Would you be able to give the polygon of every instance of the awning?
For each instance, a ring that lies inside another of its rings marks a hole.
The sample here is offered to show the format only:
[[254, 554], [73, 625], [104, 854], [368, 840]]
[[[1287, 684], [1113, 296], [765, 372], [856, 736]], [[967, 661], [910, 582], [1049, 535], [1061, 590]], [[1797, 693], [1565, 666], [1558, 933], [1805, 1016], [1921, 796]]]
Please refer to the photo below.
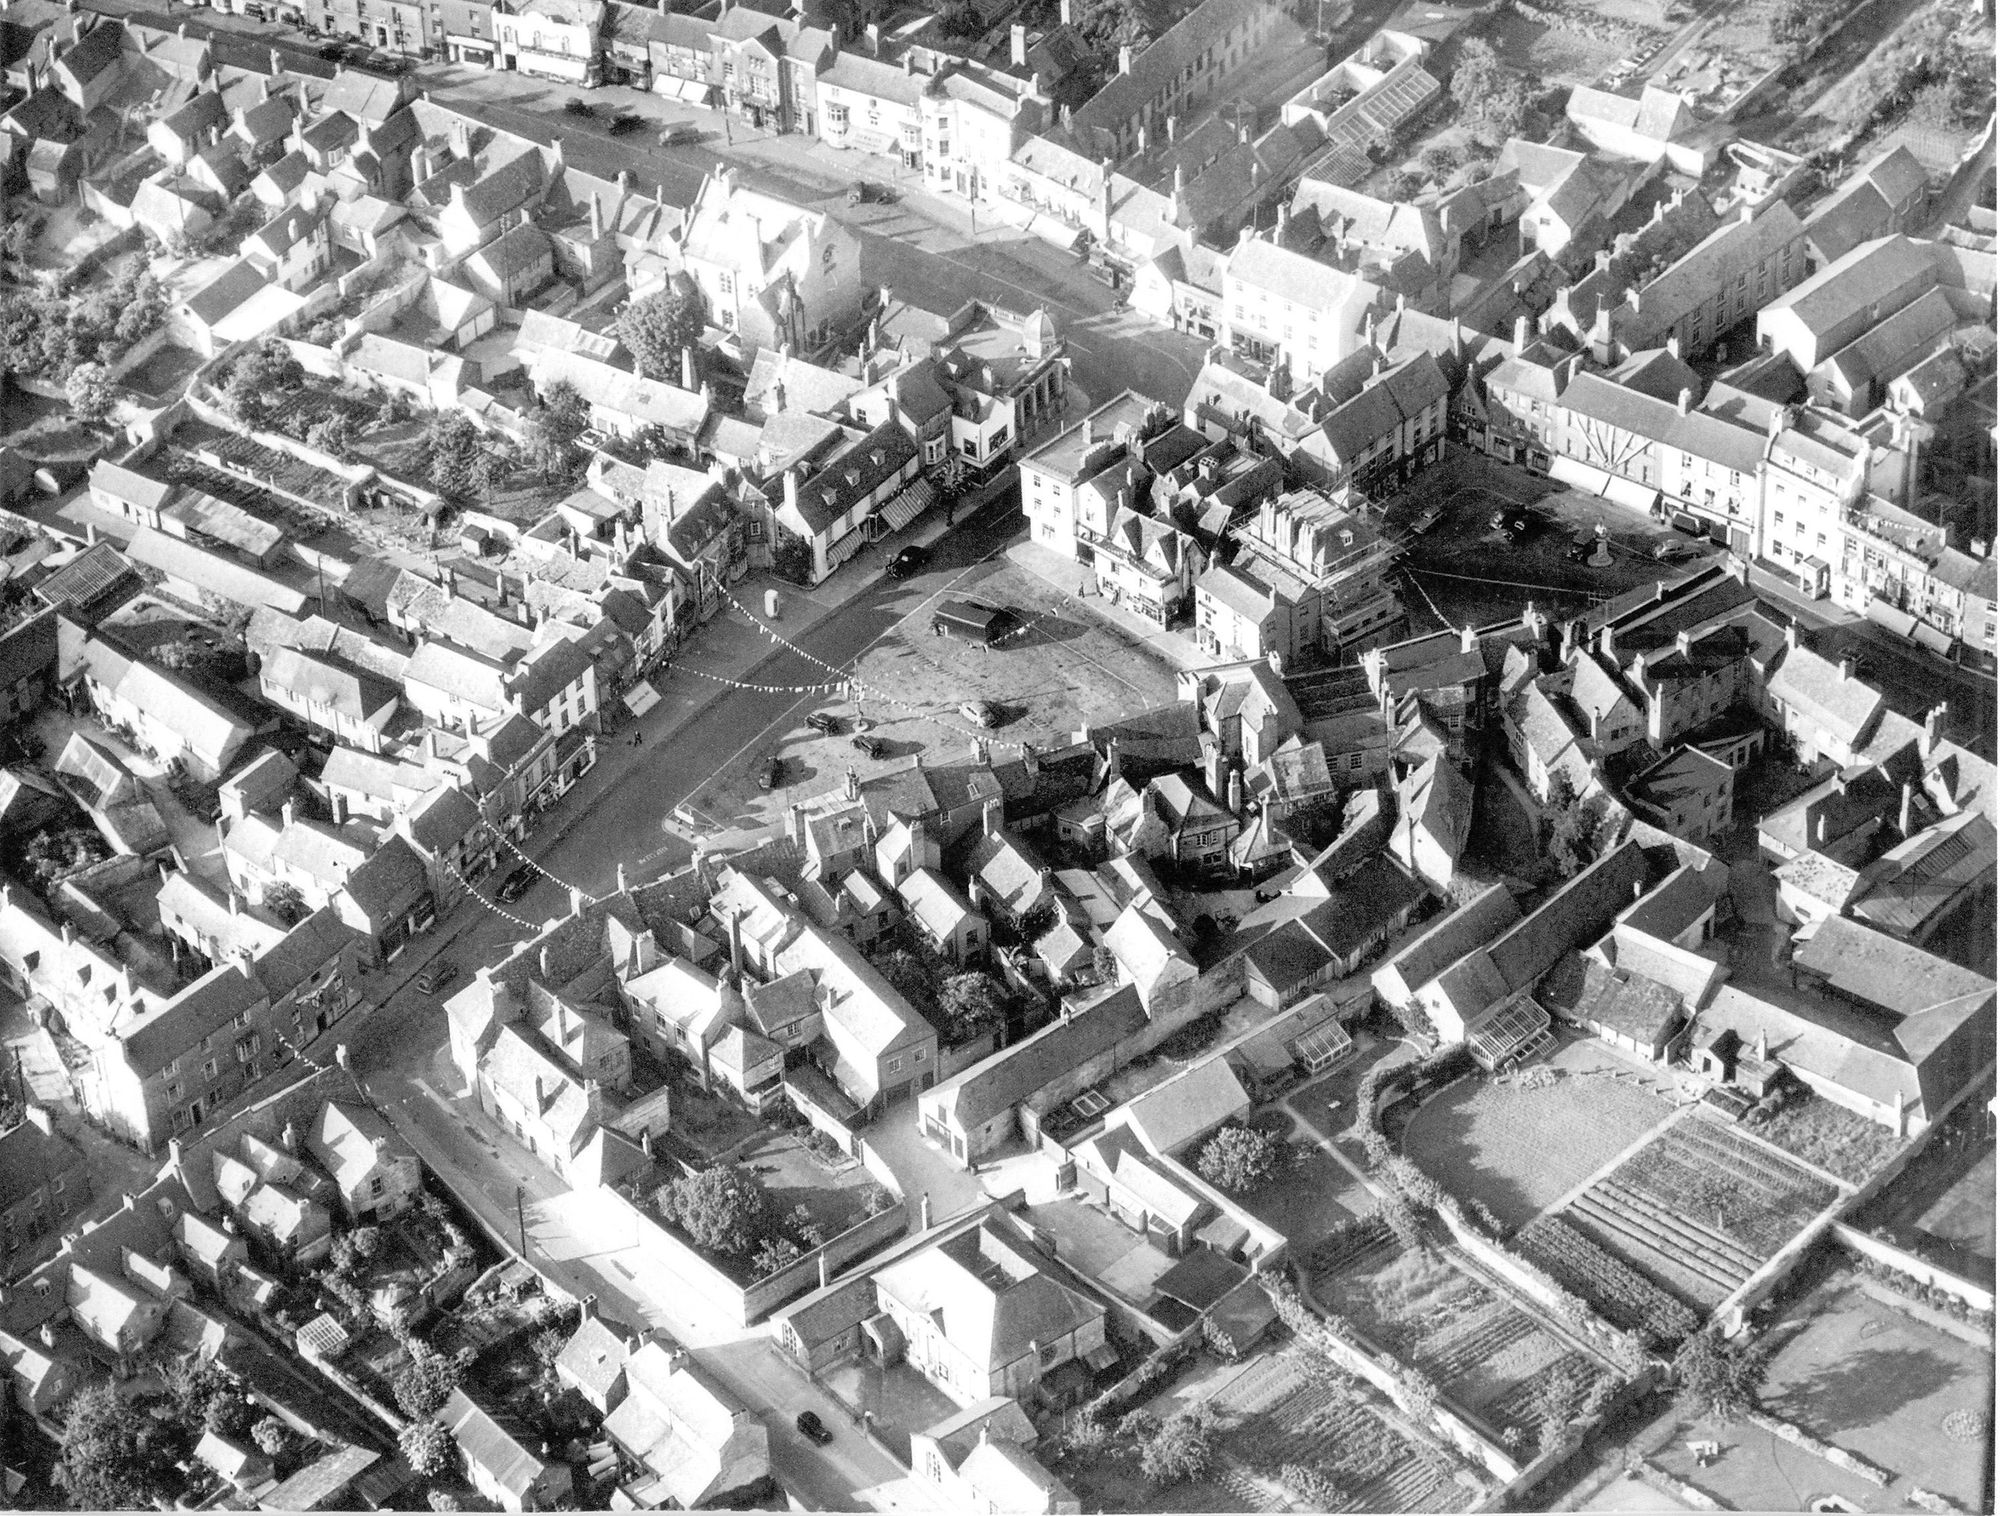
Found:
[[1868, 620], [1882, 626], [1902, 637], [1912, 637], [1918, 624], [1917, 618], [1886, 601], [1878, 598], [1871, 598], [1865, 613]]
[[1915, 625], [1911, 634], [1918, 643], [1941, 654], [1949, 655], [1956, 640], [1950, 634], [1919, 620]]
[[853, 557], [865, 544], [864, 534], [858, 530], [851, 530], [842, 537], [831, 542], [826, 547], [826, 559], [829, 571]]
[[1608, 476], [1603, 492], [1604, 497], [1616, 503], [1644, 512], [1650, 512], [1658, 498], [1658, 491], [1648, 486], [1614, 476]]
[[660, 701], [661, 697], [656, 688], [648, 681], [643, 681], [624, 694], [623, 701], [634, 716], [642, 716]]
[[863, 151], [878, 154], [886, 154], [894, 151], [896, 138], [888, 133], [857, 128], [852, 134], [851, 145]]
[[1672, 529], [1690, 535], [1704, 537], [1708, 536], [1708, 527], [1700, 517], [1685, 511], [1677, 511], [1669, 518]]
[[1074, 252], [1083, 237], [1083, 229], [1069, 224], [1053, 216], [1041, 215], [1035, 218], [1029, 228], [1037, 237], [1065, 252]]
[[933, 504], [938, 496], [935, 487], [928, 479], [920, 478], [886, 505], [879, 514], [888, 532], [901, 530]]
[[706, 101], [710, 86], [706, 80], [684, 79], [669, 75], [655, 77], [653, 88], [655, 92], [686, 104], [700, 106]]
[[1611, 477], [1607, 472], [1562, 456], [1556, 456], [1551, 459], [1548, 471], [1551, 477], [1593, 494], [1601, 494]]

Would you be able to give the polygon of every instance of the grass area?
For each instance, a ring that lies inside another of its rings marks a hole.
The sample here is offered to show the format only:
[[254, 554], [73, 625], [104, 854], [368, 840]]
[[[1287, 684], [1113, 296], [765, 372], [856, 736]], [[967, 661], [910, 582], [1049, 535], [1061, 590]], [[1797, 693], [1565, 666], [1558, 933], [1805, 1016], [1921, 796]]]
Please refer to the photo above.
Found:
[[1302, 1164], [1239, 1201], [1255, 1218], [1286, 1236], [1295, 1250], [1325, 1235], [1336, 1226], [1368, 1212], [1374, 1203], [1369, 1191], [1328, 1153], [1315, 1146]]
[[1802, 1098], [1794, 1098], [1764, 1122], [1753, 1127], [1756, 1135], [1849, 1183], [1859, 1185], [1871, 1178], [1901, 1145], [1901, 1139], [1884, 1126], [1818, 1096], [1809, 1094]]
[[1583, 1041], [1566, 1045], [1553, 1061], [1557, 1080], [1540, 1088], [1482, 1077], [1460, 1081], [1423, 1106], [1411, 1120], [1403, 1138], [1404, 1151], [1427, 1174], [1462, 1201], [1481, 1201], [1505, 1226], [1520, 1226], [1566, 1193], [1668, 1115], [1668, 1105], [1646, 1089], [1613, 1076], [1601, 1061], [1609, 1057]]

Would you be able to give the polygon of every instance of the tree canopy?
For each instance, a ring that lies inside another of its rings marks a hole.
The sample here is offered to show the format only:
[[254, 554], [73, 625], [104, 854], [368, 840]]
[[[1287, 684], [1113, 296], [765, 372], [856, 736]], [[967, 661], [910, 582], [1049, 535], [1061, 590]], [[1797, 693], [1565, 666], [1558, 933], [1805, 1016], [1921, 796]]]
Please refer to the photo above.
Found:
[[615, 318], [619, 338], [634, 357], [642, 376], [677, 383], [681, 377], [681, 353], [697, 345], [706, 320], [703, 302], [697, 291], [667, 288], [625, 305]]
[[443, 1355], [419, 1339], [411, 1338], [408, 1345], [411, 1361], [393, 1377], [391, 1389], [398, 1406], [406, 1416], [418, 1421], [432, 1415], [441, 1408], [459, 1386], [466, 1364], [457, 1356]]
[[399, 1449], [414, 1472], [423, 1477], [435, 1476], [448, 1466], [454, 1449], [454, 1442], [448, 1430], [434, 1418], [425, 1418], [412, 1421], [398, 1435]]
[[769, 1234], [771, 1204], [767, 1194], [754, 1174], [740, 1165], [719, 1165], [676, 1179], [661, 1190], [661, 1209], [702, 1248], [734, 1258], [748, 1252]]
[[71, 1398], [63, 1419], [63, 1433], [54, 1476], [73, 1508], [87, 1510], [149, 1509], [158, 1501], [171, 1501], [172, 1493], [166, 1478], [173, 1466], [152, 1447], [152, 1418], [143, 1407], [124, 1396], [108, 1381], [81, 1389]]
[[1768, 1366], [1768, 1353], [1761, 1344], [1742, 1339], [1726, 1343], [1712, 1328], [1689, 1337], [1674, 1356], [1673, 1373], [1682, 1403], [1722, 1421], [1736, 1420], [1755, 1407]]
[[1279, 1148], [1277, 1141], [1260, 1129], [1234, 1124], [1221, 1127], [1208, 1140], [1197, 1155], [1196, 1168], [1200, 1176], [1229, 1194], [1247, 1194], [1267, 1183], [1276, 1170]]
[[957, 1044], [970, 1040], [985, 1031], [1004, 1029], [1010, 1003], [1007, 991], [986, 972], [973, 971], [954, 975], [946, 979], [937, 991], [937, 1008], [946, 1021], [946, 1041]]

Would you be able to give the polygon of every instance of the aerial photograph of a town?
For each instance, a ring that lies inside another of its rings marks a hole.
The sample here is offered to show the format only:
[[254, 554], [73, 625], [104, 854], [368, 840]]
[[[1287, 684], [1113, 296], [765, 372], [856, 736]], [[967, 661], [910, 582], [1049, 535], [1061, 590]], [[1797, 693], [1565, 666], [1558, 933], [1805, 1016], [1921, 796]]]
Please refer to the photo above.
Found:
[[0, 0], [0, 1512], [811, 1511], [901, 1513], [1994, 1512], [1996, 1277], [1996, 29], [1986, 0]]

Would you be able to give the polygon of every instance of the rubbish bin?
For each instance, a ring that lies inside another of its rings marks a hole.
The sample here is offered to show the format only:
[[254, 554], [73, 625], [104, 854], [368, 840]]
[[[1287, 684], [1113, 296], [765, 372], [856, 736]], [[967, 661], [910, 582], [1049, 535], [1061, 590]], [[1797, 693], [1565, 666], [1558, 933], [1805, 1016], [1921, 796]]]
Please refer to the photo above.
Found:
[[765, 615], [767, 619], [778, 619], [780, 612], [780, 595], [775, 589], [766, 589], [765, 594]]

